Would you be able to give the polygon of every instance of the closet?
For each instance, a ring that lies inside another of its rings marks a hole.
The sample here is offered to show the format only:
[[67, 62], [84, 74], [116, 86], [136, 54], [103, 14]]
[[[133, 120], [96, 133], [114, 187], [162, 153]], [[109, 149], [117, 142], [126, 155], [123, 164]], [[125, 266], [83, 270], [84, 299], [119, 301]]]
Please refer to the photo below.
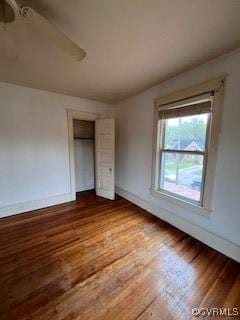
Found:
[[94, 173], [94, 152], [95, 148], [94, 133], [94, 122], [92, 121], [77, 120], [73, 119], [74, 145], [75, 169], [76, 192], [79, 192], [93, 189], [95, 188]]

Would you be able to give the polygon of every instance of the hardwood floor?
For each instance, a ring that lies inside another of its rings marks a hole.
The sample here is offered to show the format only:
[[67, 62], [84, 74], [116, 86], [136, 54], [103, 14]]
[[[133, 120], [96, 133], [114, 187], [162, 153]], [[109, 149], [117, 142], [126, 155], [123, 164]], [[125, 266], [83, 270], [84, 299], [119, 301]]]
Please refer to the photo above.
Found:
[[77, 201], [11, 217], [0, 219], [0, 319], [59, 319], [103, 319], [107, 320], [150, 319], [158, 320], [183, 319], [191, 319], [191, 309], [199, 307], [220, 307], [225, 308], [240, 307], [240, 269], [239, 264], [203, 244], [164, 222], [152, 216], [126, 200], [119, 197], [113, 202], [97, 197], [90, 191], [78, 197]]

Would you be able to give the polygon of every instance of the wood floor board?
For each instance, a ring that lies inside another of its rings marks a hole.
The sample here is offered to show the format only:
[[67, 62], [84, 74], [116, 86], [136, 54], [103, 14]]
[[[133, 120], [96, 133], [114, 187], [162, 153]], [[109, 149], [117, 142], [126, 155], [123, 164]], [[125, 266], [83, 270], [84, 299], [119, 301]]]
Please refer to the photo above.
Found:
[[79, 194], [76, 201], [2, 219], [0, 221], [0, 319], [31, 320], [42, 319], [46, 320], [81, 319], [127, 320], [136, 319], [143, 320], [150, 319], [159, 320], [192, 319], [191, 308], [210, 307], [240, 308], [240, 268], [238, 263], [217, 252], [124, 199], [119, 197], [113, 202], [96, 196], [92, 191]]

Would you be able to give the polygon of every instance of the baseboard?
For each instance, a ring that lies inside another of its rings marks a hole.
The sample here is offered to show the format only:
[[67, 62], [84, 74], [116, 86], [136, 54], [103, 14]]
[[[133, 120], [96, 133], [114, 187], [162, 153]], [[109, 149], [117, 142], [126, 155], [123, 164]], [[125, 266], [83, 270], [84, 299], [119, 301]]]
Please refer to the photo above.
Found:
[[240, 246], [213, 233], [183, 218], [182, 218], [171, 212], [154, 205], [146, 201], [132, 193], [125, 190], [119, 187], [116, 187], [116, 193], [149, 212], [150, 213], [165, 221], [181, 230], [209, 246], [238, 262], [240, 262]]
[[72, 201], [74, 200], [74, 195], [70, 194], [63, 194], [65, 195], [61, 195], [53, 197], [37, 200], [29, 202], [15, 204], [10, 206], [0, 207], [0, 218], [18, 214], [25, 212], [39, 209], [59, 204]]
[[80, 192], [94, 189], [95, 188], [94, 184], [92, 184], [90, 185], [78, 187], [76, 187], [76, 192]]

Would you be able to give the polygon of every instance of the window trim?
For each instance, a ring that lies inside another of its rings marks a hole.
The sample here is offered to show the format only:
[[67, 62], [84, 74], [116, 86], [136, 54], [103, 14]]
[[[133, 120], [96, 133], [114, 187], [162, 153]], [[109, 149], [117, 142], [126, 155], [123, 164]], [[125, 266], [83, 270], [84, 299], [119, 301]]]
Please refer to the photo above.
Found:
[[[157, 196], [165, 200], [173, 202], [173, 204], [183, 207], [204, 215], [209, 215], [212, 210], [212, 199], [217, 156], [218, 139], [220, 131], [223, 100], [224, 84], [227, 75], [224, 76], [205, 82], [195, 86], [172, 93], [154, 100], [154, 121], [153, 140], [152, 163], [152, 168], [151, 191], [152, 195]], [[163, 130], [162, 125], [158, 126], [158, 117], [159, 107], [169, 104], [175, 103], [178, 101], [188, 99], [211, 91], [214, 93], [214, 98], [212, 106], [212, 111], [208, 123], [210, 126], [207, 130], [207, 137], [206, 135], [208, 149], [207, 152], [207, 163], [204, 180], [204, 187], [202, 195], [203, 199], [201, 205], [195, 201], [194, 202], [186, 198], [182, 199], [177, 195], [171, 194], [164, 190], [164, 192], [158, 187], [160, 167], [159, 154], [160, 143], [162, 139]]]

